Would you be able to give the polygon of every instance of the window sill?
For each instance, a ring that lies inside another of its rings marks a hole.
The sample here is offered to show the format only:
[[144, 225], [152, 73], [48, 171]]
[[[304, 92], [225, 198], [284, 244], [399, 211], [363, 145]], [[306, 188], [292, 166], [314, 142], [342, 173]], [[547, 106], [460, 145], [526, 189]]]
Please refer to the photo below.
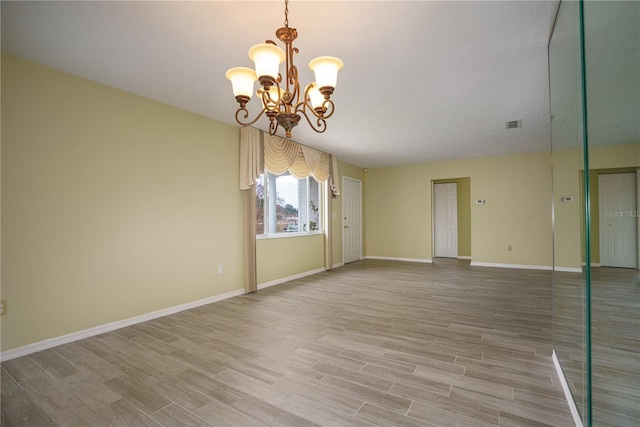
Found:
[[289, 238], [302, 237], [319, 235], [323, 235], [325, 233], [321, 231], [316, 231], [312, 232], [307, 232], [287, 233], [269, 234], [257, 235], [255, 240], [265, 240], [272, 239]]

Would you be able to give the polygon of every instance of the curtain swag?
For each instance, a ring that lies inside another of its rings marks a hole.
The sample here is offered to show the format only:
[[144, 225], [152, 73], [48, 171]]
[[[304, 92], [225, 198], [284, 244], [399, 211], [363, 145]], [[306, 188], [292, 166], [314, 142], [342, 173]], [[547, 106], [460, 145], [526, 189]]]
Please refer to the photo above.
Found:
[[330, 175], [331, 156], [330, 155], [279, 137], [264, 134], [264, 140], [265, 164], [268, 170], [275, 174], [282, 174], [288, 171], [295, 177], [299, 179], [312, 175], [318, 181], [326, 182]]
[[240, 188], [244, 190], [249, 189], [265, 169], [277, 175], [283, 174], [288, 171], [295, 177], [299, 179], [304, 178], [310, 175], [320, 182], [328, 181], [333, 197], [339, 196], [337, 160], [334, 156], [280, 137], [270, 135], [253, 128], [245, 127], [241, 129], [240, 152]]

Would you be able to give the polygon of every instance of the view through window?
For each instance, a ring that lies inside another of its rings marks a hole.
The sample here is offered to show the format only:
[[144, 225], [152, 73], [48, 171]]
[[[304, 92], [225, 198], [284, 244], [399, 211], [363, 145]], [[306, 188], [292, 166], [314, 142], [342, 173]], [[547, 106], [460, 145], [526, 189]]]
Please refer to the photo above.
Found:
[[256, 184], [256, 235], [271, 235], [287, 233], [312, 233], [321, 231], [321, 188], [320, 183], [310, 176], [302, 179], [297, 179], [288, 172], [281, 175], [269, 173], [261, 175]]

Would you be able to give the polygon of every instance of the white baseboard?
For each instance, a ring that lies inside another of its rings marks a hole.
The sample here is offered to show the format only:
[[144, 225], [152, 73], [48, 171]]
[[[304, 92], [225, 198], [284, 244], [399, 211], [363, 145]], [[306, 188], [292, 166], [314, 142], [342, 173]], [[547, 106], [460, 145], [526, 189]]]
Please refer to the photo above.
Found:
[[523, 269], [546, 270], [552, 270], [552, 266], [536, 265], [524, 265], [520, 264], [498, 263], [493, 263], [477, 262], [473, 261], [470, 264], [471, 266], [490, 267], [519, 269]]
[[431, 263], [434, 262], [430, 259], [420, 259], [410, 258], [394, 257], [372, 256], [366, 256], [365, 259], [378, 260], [382, 260], [399, 261], [408, 262], [427, 263]]
[[458, 256], [457, 259], [466, 260], [470, 260], [472, 259], [471, 256]]
[[581, 273], [582, 271], [582, 269], [577, 267], [566, 267], [556, 266], [555, 268], [554, 266], [554, 271], [565, 272], [570, 272]]
[[[601, 267], [601, 263], [591, 263], [591, 267]], [[581, 264], [583, 267], [587, 265], [586, 264], [585, 262], [581, 262]]]
[[341, 263], [337, 263], [332, 266], [333, 269], [338, 268], [344, 266], [344, 264], [342, 261]]
[[568, 385], [556, 354], [554, 349], [552, 355], [552, 359], [557, 372], [559, 378], [569, 407], [576, 427], [583, 427], [582, 420]]
[[324, 267], [318, 269], [305, 272], [290, 276], [263, 283], [257, 285], [257, 289], [260, 290], [269, 287], [277, 285], [290, 281], [308, 276], [326, 271]]
[[58, 346], [112, 331], [118, 329], [162, 317], [186, 310], [209, 304], [244, 294], [244, 289], [240, 289], [222, 294], [167, 308], [127, 319], [117, 321], [91, 328], [57, 337], [44, 340], [9, 350], [0, 353], [0, 361], [5, 361], [48, 349]]

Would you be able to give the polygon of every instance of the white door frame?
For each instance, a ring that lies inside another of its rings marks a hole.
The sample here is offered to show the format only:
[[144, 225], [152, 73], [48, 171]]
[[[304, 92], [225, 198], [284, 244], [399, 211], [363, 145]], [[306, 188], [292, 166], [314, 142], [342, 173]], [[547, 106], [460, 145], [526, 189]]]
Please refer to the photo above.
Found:
[[[344, 176], [342, 178], [342, 188], [344, 191], [345, 185], [345, 181], [351, 181], [358, 184], [360, 189], [360, 197], [358, 202], [360, 207], [359, 212], [359, 216], [358, 220], [359, 226], [359, 234], [360, 238], [359, 245], [360, 250], [359, 255], [359, 260], [363, 259], [362, 246], [362, 230], [363, 226], [362, 221], [362, 181], [358, 179]], [[345, 198], [343, 192], [342, 203], [342, 214], [341, 218], [342, 236], [342, 263], [345, 264], [345, 230], [347, 226], [345, 223]]]

